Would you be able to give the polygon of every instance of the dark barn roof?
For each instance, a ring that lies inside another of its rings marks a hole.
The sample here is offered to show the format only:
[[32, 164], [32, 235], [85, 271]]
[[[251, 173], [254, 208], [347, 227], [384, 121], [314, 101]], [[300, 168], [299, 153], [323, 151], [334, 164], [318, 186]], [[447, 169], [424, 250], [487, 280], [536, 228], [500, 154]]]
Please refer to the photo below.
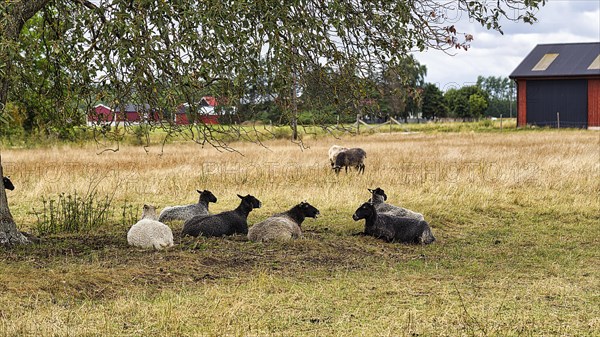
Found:
[[590, 43], [574, 43], [552, 44], [541, 44], [536, 46], [510, 75], [510, 78], [554, 77], [577, 77], [600, 76], [600, 46], [600, 42], [594, 42]]

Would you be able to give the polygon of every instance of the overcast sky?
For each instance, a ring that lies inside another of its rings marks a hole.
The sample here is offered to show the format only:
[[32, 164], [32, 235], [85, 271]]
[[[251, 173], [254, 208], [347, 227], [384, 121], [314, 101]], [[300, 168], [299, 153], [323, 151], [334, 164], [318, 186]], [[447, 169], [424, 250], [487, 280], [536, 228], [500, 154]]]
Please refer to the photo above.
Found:
[[468, 32], [473, 34], [474, 38], [468, 51], [456, 51], [455, 55], [451, 56], [439, 51], [428, 51], [414, 54], [415, 58], [427, 67], [427, 74], [426, 81], [435, 84], [444, 91], [450, 88], [474, 84], [478, 75], [507, 77], [519, 64], [528, 53], [538, 44], [578, 42], [600, 42], [600, 0], [549, 0], [537, 13], [538, 22], [531, 25], [523, 23], [516, 23], [506, 20], [501, 23], [505, 35], [492, 31], [487, 31], [478, 24], [470, 22], [467, 18], [460, 18], [454, 25], [462, 32]]

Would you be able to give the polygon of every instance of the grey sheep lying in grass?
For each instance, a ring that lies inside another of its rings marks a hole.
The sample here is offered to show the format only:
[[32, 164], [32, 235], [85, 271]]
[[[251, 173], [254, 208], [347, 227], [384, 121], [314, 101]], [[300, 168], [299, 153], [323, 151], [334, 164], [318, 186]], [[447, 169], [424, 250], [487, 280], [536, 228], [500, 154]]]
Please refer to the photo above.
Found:
[[279, 240], [283, 241], [302, 237], [301, 225], [306, 217], [317, 218], [320, 214], [319, 210], [311, 205], [307, 202], [302, 202], [285, 212], [276, 214], [259, 223], [256, 224], [249, 229], [248, 234], [248, 239], [252, 241], [262, 241]]
[[251, 195], [242, 196], [238, 194], [238, 196], [241, 200], [240, 204], [236, 209], [213, 215], [199, 215], [187, 220], [184, 224], [182, 232], [182, 236], [189, 235], [195, 237], [200, 235], [208, 237], [238, 234], [248, 234], [247, 218], [250, 212], [255, 208], [261, 208], [261, 202]]
[[331, 146], [328, 152], [330, 163], [332, 168], [334, 167], [338, 154], [349, 149], [346, 148], [341, 146], [336, 145], [332, 145], [334, 146]]
[[206, 190], [202, 191], [198, 190], [196, 191], [200, 194], [198, 203], [189, 205], [168, 207], [164, 208], [161, 212], [158, 220], [162, 222], [176, 220], [188, 220], [197, 215], [209, 215], [208, 207], [210, 202], [216, 203], [217, 199], [212, 192]]
[[364, 160], [366, 157], [366, 153], [363, 149], [359, 148], [352, 148], [345, 151], [340, 152], [337, 156], [333, 168], [336, 174], [340, 174], [339, 173], [342, 167], [345, 167], [345, 172], [348, 173], [348, 167], [355, 167], [359, 173], [364, 173], [365, 167]]
[[11, 191], [15, 189], [15, 188], [12, 182], [9, 178], [10, 177], [3, 177], [3, 184], [4, 188]]
[[127, 234], [127, 240], [129, 245], [146, 249], [150, 249], [153, 248], [159, 250], [173, 246], [173, 235], [171, 229], [166, 225], [158, 221], [157, 222], [156, 208], [151, 205], [143, 205], [142, 219], [131, 227]]
[[387, 213], [398, 216], [402, 217], [413, 218], [419, 220], [424, 220], [424, 216], [420, 213], [418, 213], [408, 209], [392, 205], [385, 202], [387, 200], [387, 196], [384, 191], [384, 190], [379, 187], [375, 189], [367, 189], [372, 195], [370, 202], [372, 202], [379, 214], [380, 213]]
[[423, 220], [419, 220], [412, 218], [400, 217], [389, 214], [382, 213], [378, 213], [375, 207], [372, 203], [366, 202], [360, 206], [352, 216], [353, 220], [357, 221], [361, 219], [365, 219], [365, 225], [364, 234], [385, 240], [389, 242], [396, 242], [422, 244], [429, 244], [436, 241], [427, 222]]

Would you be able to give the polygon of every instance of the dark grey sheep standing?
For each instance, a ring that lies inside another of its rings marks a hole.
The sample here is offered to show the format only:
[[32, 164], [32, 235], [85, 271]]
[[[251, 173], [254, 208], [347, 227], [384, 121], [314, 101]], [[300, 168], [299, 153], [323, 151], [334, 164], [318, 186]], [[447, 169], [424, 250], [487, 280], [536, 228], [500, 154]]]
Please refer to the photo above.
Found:
[[365, 227], [364, 234], [376, 237], [391, 242], [430, 244], [435, 241], [435, 239], [427, 222], [423, 220], [419, 220], [412, 218], [400, 217], [389, 214], [382, 213], [378, 213], [375, 207], [372, 203], [366, 202], [360, 206], [352, 216], [353, 220], [357, 221], [361, 219], [365, 219]]
[[188, 220], [195, 216], [200, 215], [209, 215], [208, 207], [210, 202], [216, 203], [217, 199], [212, 192], [206, 190], [202, 191], [198, 190], [196, 191], [200, 194], [198, 203], [189, 205], [167, 207], [162, 210], [159, 216], [158, 221], [162, 222], [176, 220]]
[[364, 173], [365, 167], [364, 160], [366, 157], [366, 153], [363, 149], [359, 148], [351, 148], [338, 154], [335, 160], [335, 164], [333, 168], [336, 174], [340, 174], [339, 173], [342, 167], [345, 167], [345, 172], [348, 173], [348, 167], [355, 167], [359, 173]]
[[255, 208], [261, 208], [261, 202], [251, 195], [242, 196], [238, 194], [238, 196], [241, 200], [240, 204], [236, 209], [213, 215], [202, 215], [196, 216], [186, 221], [183, 227], [182, 236], [189, 235], [195, 237], [200, 235], [209, 237], [216, 236], [232, 235], [237, 233], [242, 234], [248, 234], [247, 218], [250, 212]]
[[12, 182], [9, 178], [10, 177], [3, 177], [3, 185], [5, 189], [11, 190], [11, 191], [15, 189], [15, 188]]
[[262, 241], [279, 240], [283, 241], [302, 237], [301, 225], [306, 217], [317, 218], [321, 212], [307, 202], [302, 202], [285, 212], [276, 214], [259, 223], [256, 224], [249, 229], [248, 234], [248, 239], [252, 241]]
[[420, 213], [415, 212], [411, 210], [397, 206], [392, 205], [385, 202], [387, 200], [387, 196], [384, 191], [384, 190], [379, 187], [375, 189], [367, 189], [372, 195], [370, 202], [372, 202], [379, 214], [380, 213], [387, 213], [398, 216], [403, 217], [413, 218], [419, 220], [424, 220], [424, 216]]

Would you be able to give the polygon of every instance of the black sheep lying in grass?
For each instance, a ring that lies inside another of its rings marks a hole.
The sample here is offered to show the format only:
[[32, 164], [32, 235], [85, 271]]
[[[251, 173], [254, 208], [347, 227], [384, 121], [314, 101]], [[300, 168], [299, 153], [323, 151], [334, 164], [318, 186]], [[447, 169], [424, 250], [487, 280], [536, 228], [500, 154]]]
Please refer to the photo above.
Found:
[[230, 235], [237, 234], [248, 234], [248, 229], [247, 218], [252, 209], [261, 207], [261, 202], [253, 196], [249, 195], [243, 196], [237, 195], [241, 200], [240, 204], [236, 209], [213, 215], [199, 215], [187, 220], [184, 224], [182, 232], [182, 236], [189, 235], [195, 237], [200, 235], [208, 237]]
[[391, 242], [414, 243], [429, 244], [436, 241], [427, 222], [423, 220], [418, 220], [413, 218], [401, 217], [389, 214], [382, 213], [378, 213], [375, 207], [372, 203], [366, 202], [360, 206], [352, 216], [353, 220], [357, 221], [361, 219], [365, 219], [365, 227], [364, 234], [376, 237]]

